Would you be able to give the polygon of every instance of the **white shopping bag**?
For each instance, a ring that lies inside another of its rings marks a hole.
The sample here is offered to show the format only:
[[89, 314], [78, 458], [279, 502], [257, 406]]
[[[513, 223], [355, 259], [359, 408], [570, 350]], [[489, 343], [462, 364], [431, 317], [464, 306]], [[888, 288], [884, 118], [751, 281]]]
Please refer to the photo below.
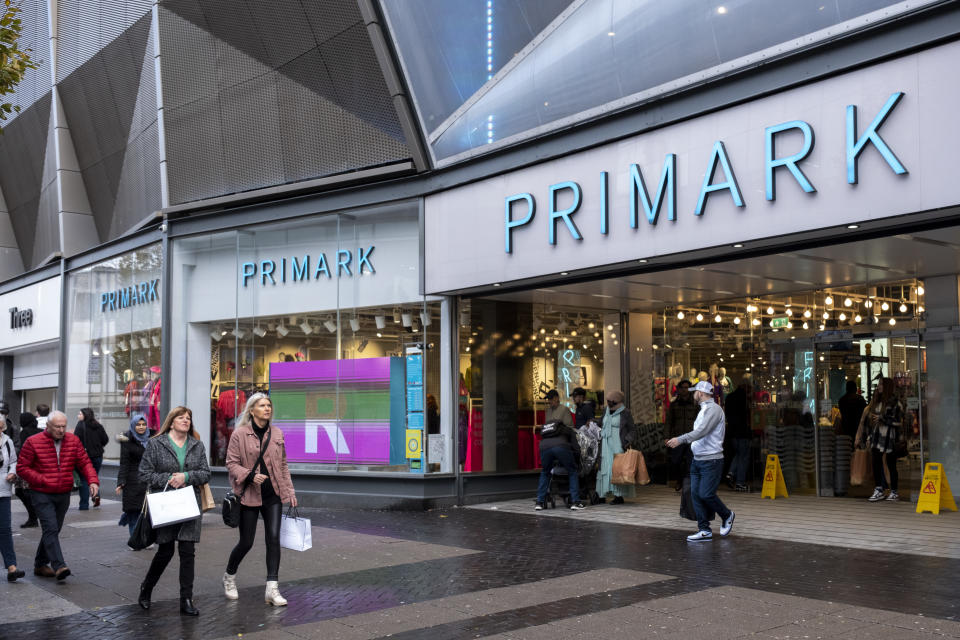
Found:
[[295, 511], [293, 516], [289, 515], [290, 511], [282, 516], [280, 535], [280, 541], [281, 547], [297, 551], [306, 551], [312, 547], [311, 521], [307, 518], [300, 518]]
[[147, 495], [148, 510], [153, 528], [176, 524], [200, 517], [199, 505], [193, 487], [188, 486], [178, 489], [152, 493]]

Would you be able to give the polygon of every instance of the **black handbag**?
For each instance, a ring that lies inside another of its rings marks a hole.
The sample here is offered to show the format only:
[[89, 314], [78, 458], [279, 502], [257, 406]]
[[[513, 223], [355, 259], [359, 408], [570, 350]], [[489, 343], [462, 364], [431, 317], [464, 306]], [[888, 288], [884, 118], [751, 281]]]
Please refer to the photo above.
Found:
[[250, 477], [245, 481], [243, 489], [238, 497], [232, 490], [228, 491], [223, 500], [222, 505], [221, 513], [224, 524], [232, 528], [236, 528], [239, 526], [241, 510], [241, 499], [252, 480], [252, 477], [262, 462], [264, 453], [270, 441], [272, 428], [267, 433], [260, 451], [260, 454], [252, 468], [254, 470]]
[[156, 531], [152, 526], [150, 522], [147, 507], [146, 497], [145, 496], [143, 506], [133, 532], [130, 536], [127, 545], [134, 550], [143, 550], [156, 542]]

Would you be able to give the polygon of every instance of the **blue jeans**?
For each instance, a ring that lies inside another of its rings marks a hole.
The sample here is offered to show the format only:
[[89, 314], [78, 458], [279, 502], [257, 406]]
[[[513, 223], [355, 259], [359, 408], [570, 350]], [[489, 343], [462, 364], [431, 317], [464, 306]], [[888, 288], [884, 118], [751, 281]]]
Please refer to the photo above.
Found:
[[35, 558], [35, 567], [41, 567], [49, 564], [55, 571], [65, 566], [59, 540], [59, 536], [65, 516], [69, 508], [70, 498], [70, 492], [50, 494], [33, 490], [31, 495], [41, 528], [42, 534]]
[[543, 504], [547, 498], [550, 482], [550, 471], [553, 467], [555, 461], [559, 461], [562, 466], [567, 470], [569, 480], [571, 503], [579, 502], [579, 481], [574, 452], [570, 448], [560, 446], [541, 451], [542, 470], [539, 481], [537, 499], [538, 503]]
[[[82, 473], [81, 472], [80, 476], [79, 499], [79, 510], [88, 510], [90, 495], [89, 485]], [[99, 475], [102, 462], [102, 457], [91, 458], [91, 462], [98, 475]]]
[[717, 496], [716, 491], [721, 479], [723, 468], [724, 459], [708, 460], [698, 460], [694, 459], [690, 466], [691, 494], [698, 521], [698, 528], [702, 531], [710, 531], [710, 521], [715, 513], [725, 520], [732, 513]]
[[752, 438], [735, 438], [733, 442], [735, 451], [734, 456], [729, 472], [730, 475], [735, 477], [735, 481], [737, 485], [746, 485], [746, 479], [750, 464], [750, 454]]
[[[5, 568], [17, 564], [17, 562], [12, 535], [11, 520], [11, 497], [4, 497], [0, 499], [0, 555], [2, 555], [3, 564]], [[0, 481], [5, 481], [4, 477]]]

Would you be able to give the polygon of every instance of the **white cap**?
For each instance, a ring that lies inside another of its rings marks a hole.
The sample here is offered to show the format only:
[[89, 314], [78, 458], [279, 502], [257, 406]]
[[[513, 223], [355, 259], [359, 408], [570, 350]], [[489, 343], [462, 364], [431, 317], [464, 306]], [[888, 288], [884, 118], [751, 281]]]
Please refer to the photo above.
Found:
[[713, 386], [707, 381], [700, 381], [689, 390], [694, 391], [699, 391], [711, 394], [713, 393]]

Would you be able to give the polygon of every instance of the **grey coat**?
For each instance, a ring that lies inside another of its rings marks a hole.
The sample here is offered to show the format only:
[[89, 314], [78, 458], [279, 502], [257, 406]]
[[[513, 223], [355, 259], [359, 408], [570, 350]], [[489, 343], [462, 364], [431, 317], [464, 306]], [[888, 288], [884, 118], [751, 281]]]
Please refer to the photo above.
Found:
[[[162, 491], [172, 474], [180, 472], [179, 464], [168, 434], [163, 434], [150, 439], [141, 459], [139, 470], [139, 477], [147, 486], [148, 492]], [[210, 481], [210, 472], [204, 447], [202, 443], [194, 438], [188, 437], [184, 469], [188, 474], [188, 484], [194, 488], [194, 492], [200, 505], [200, 486]], [[158, 545], [176, 540], [180, 541], [199, 542], [201, 530], [201, 518], [156, 529]]]

